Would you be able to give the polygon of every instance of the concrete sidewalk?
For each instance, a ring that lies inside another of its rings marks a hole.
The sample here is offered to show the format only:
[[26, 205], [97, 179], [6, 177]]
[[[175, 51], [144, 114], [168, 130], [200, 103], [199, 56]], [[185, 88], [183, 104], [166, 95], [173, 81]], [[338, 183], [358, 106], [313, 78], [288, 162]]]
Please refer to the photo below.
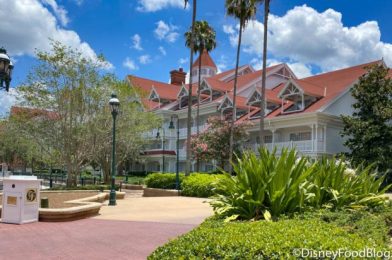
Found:
[[117, 201], [118, 206], [103, 206], [98, 217], [70, 222], [53, 223], [41, 222], [22, 225], [16, 225], [0, 223], [0, 260], [5, 259], [68, 259], [129, 259], [133, 260], [144, 259], [158, 247], [166, 243], [170, 240], [193, 229], [207, 217], [213, 214], [208, 203], [203, 203], [206, 199], [179, 197], [132, 198]]
[[100, 215], [94, 218], [96, 219], [115, 220], [142, 221], [145, 222], [173, 223], [178, 224], [186, 224], [197, 225], [204, 221], [204, 219], [212, 215], [213, 213], [212, 209], [208, 202], [209, 200], [205, 199], [186, 197], [143, 197], [139, 198], [127, 198], [123, 200], [117, 200], [117, 206], [103, 206], [100, 211]]

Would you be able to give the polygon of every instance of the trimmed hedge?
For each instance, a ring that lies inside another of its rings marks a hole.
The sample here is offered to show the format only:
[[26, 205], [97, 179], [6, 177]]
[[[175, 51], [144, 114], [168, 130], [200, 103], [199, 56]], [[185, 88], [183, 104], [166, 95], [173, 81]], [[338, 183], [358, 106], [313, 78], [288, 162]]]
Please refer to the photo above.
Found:
[[[193, 173], [187, 177], [182, 173], [180, 173], [180, 187], [182, 196], [200, 197], [205, 198], [210, 197], [216, 194], [216, 183], [222, 179], [227, 178], [226, 176], [221, 174]], [[154, 173], [147, 176], [144, 180], [144, 182], [148, 188], [172, 189], [176, 189], [176, 174], [172, 173]], [[224, 191], [219, 191], [221, 195]]]
[[181, 194], [185, 196], [198, 197], [206, 198], [212, 196], [216, 194], [216, 183], [222, 179], [227, 178], [225, 175], [203, 174], [196, 173], [189, 176], [185, 177], [182, 183], [182, 190]]
[[387, 219], [390, 219], [391, 213], [384, 215], [376, 215], [364, 212], [358, 213], [333, 213], [317, 212], [305, 215], [297, 216], [291, 219], [286, 218], [275, 222], [262, 221], [246, 222], [230, 222], [226, 223], [221, 220], [212, 218], [206, 221], [199, 227], [159, 248], [152, 253], [148, 259], [267, 259], [298, 259], [297, 250], [302, 248], [319, 251], [332, 250], [358, 251], [369, 248], [390, 253], [388, 247], [389, 241]]
[[[172, 173], [152, 173], [147, 176], [144, 180], [144, 182], [148, 188], [172, 189], [176, 189], [176, 174]], [[181, 173], [179, 176], [180, 178], [180, 188], [183, 179], [185, 175]]]

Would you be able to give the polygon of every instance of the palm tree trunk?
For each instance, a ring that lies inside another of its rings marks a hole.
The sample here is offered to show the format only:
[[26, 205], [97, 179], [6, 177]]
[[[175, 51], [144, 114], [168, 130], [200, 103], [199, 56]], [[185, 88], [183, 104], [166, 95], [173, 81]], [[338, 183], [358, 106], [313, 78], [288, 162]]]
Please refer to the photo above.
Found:
[[189, 86], [188, 103], [187, 124], [187, 132], [186, 153], [186, 164], [185, 175], [189, 175], [190, 174], [190, 170], [191, 148], [191, 132], [192, 124], [191, 126], [192, 114], [192, 77], [193, 75], [192, 70], [193, 60], [194, 38], [195, 29], [196, 9], [196, 0], [193, 0], [193, 4], [192, 25], [192, 31], [190, 47], [190, 71]]
[[240, 18], [240, 25], [238, 42], [237, 51], [236, 63], [235, 72], [234, 82], [233, 95], [233, 113], [230, 128], [229, 159], [229, 173], [232, 174], [232, 165], [231, 165], [233, 158], [234, 136], [234, 124], [236, 120], [236, 105], [237, 85], [237, 81], [239, 62], [240, 54], [240, 50], [242, 38], [242, 32], [244, 23], [242, 18], [241, 20]]
[[[200, 98], [201, 76], [201, 67], [202, 61], [201, 63], [202, 55], [204, 50], [202, 49], [201, 48], [200, 53], [198, 67], [199, 67], [198, 72], [198, 83], [197, 100], [197, 112], [196, 116], [197, 132], [197, 136], [199, 136], [199, 116]], [[199, 164], [200, 160], [198, 159], [197, 158], [196, 167], [196, 172], [199, 172]]]
[[263, 49], [263, 63], [262, 80], [261, 93], [262, 99], [260, 107], [261, 111], [260, 112], [260, 127], [259, 134], [260, 142], [260, 146], [264, 146], [264, 125], [265, 111], [266, 99], [265, 95], [266, 89], [266, 71], [267, 49], [268, 27], [269, 0], [265, 0], [264, 5], [264, 28]]

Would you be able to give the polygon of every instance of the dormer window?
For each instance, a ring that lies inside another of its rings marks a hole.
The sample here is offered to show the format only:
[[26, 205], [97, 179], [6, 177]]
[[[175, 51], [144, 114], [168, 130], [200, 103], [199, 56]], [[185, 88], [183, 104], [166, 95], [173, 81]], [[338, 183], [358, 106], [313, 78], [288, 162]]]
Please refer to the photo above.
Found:
[[184, 107], [187, 105], [188, 97], [188, 91], [183, 84], [182, 87], [177, 97], [178, 102], [179, 106], [179, 110], [180, 109]]
[[200, 90], [201, 98], [200, 103], [205, 103], [209, 101], [212, 101], [212, 90], [204, 80], [203, 81], [200, 86]]
[[160, 102], [160, 98], [155, 88], [154, 87], [153, 85], [151, 92], [149, 96], [149, 100], [157, 102]]
[[[247, 103], [248, 106], [252, 106], [261, 107], [262, 97], [261, 93], [256, 89], [250, 97], [248, 98]], [[267, 115], [279, 107], [278, 101], [274, 101], [268, 100], [266, 102], [265, 111], [265, 115]], [[259, 112], [251, 116], [252, 119], [256, 118], [260, 118], [260, 110]]]
[[[282, 99], [282, 113], [287, 113], [303, 111], [305, 109], [315, 102], [323, 96], [321, 93], [323, 92], [321, 88], [317, 86], [304, 82], [298, 82], [294, 80], [289, 80], [286, 85], [279, 94], [278, 97]], [[284, 105], [287, 101], [291, 102], [291, 105], [285, 109]]]

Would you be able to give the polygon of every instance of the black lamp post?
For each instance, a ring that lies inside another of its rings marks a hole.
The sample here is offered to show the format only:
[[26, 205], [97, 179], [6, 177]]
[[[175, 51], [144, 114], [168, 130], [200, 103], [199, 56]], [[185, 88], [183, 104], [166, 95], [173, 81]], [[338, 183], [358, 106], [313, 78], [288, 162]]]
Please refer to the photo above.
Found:
[[179, 126], [179, 120], [178, 115], [173, 115], [170, 122], [169, 129], [174, 130], [175, 128], [174, 124], [173, 119], [177, 119], [177, 132], [176, 149], [176, 186], [177, 192], [179, 189], [179, 137], [180, 133]]
[[165, 137], [166, 139], [165, 134], [165, 129], [160, 127], [159, 127], [157, 132], [156, 139], [160, 139], [160, 134], [159, 130], [162, 129], [163, 133], [162, 148], [162, 173], [165, 173], [165, 140], [166, 142]]
[[0, 89], [5, 89], [8, 93], [10, 85], [10, 84], [12, 77], [12, 71], [14, 67], [10, 58], [7, 54], [7, 52], [4, 48], [0, 48]]
[[116, 204], [116, 196], [115, 185], [116, 165], [116, 159], [115, 157], [116, 153], [115, 154], [116, 146], [116, 137], [115, 133], [116, 125], [116, 118], [119, 112], [120, 103], [118, 97], [117, 99], [117, 95], [113, 93], [109, 102], [111, 108], [111, 112], [113, 119], [113, 125], [112, 146], [112, 161], [111, 182], [111, 189], [109, 199], [109, 206], [115, 206]]

